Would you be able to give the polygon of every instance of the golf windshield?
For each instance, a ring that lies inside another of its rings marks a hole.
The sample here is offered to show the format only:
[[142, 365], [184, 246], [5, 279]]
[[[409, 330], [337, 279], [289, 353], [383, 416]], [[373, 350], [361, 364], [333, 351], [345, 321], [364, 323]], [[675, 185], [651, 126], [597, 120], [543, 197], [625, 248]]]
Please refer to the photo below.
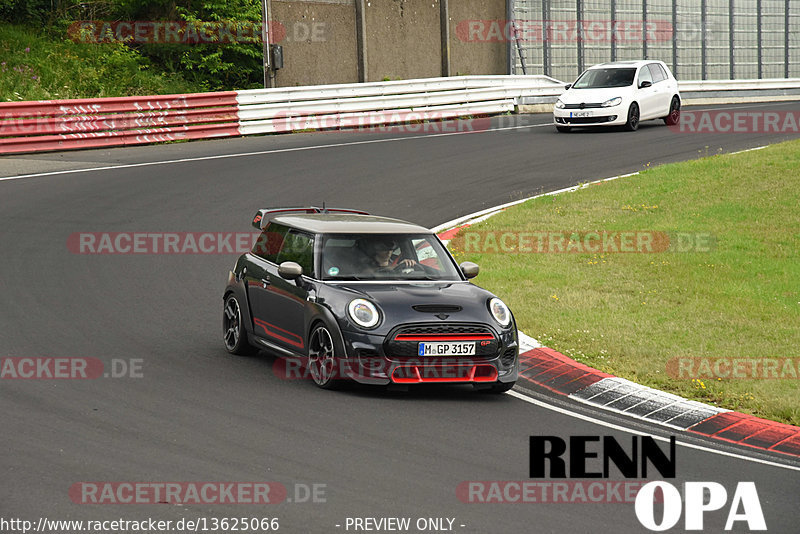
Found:
[[332, 234], [323, 236], [320, 254], [322, 280], [427, 280], [462, 281], [461, 276], [449, 254], [434, 235], [427, 234]]
[[633, 85], [636, 72], [636, 68], [599, 68], [585, 71], [572, 86], [575, 89], [611, 88], [618, 87], [625, 87]]

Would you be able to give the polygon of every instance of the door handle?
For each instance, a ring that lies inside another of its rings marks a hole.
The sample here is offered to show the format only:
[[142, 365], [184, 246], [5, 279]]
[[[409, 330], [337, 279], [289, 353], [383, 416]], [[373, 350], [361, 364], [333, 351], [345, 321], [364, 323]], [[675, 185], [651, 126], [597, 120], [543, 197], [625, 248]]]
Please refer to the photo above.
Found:
[[271, 284], [271, 281], [267, 278], [262, 278], [261, 281], [262, 287], [265, 288]]

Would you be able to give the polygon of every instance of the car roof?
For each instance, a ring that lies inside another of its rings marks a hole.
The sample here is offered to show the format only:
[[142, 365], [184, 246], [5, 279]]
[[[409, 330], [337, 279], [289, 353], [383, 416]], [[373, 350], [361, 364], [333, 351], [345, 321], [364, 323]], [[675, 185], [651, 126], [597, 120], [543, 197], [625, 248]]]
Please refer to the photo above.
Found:
[[662, 63], [661, 61], [655, 60], [632, 60], [630, 61], [622, 61], [608, 62], [596, 65], [589, 67], [589, 69], [602, 68], [637, 68], [647, 64], [656, 63]]
[[432, 234], [431, 230], [421, 226], [398, 219], [369, 215], [328, 213], [320, 213], [316, 214], [296, 214], [273, 217], [273, 222], [314, 233], [328, 233], [351, 234], [365, 233], [384, 234], [402, 234], [417, 233]]

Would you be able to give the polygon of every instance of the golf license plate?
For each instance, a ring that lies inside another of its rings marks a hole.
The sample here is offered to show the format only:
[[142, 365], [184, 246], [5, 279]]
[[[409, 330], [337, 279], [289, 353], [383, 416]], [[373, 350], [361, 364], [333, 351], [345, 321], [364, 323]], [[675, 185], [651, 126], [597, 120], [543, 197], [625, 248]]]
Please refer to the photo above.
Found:
[[581, 117], [591, 117], [593, 112], [589, 111], [579, 111], [577, 112], [572, 112], [570, 113], [570, 117], [580, 118]]
[[476, 346], [476, 342], [420, 342], [418, 345], [418, 356], [467, 356], [475, 354]]

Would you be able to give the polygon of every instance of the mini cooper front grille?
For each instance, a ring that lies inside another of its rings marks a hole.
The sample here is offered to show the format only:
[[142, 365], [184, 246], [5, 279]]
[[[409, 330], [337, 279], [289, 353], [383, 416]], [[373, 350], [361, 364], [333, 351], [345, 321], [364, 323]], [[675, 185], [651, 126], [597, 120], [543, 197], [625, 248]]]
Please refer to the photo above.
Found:
[[466, 325], [448, 324], [443, 324], [421, 325], [407, 326], [399, 329], [395, 335], [443, 335], [476, 334], [490, 334], [494, 339], [494, 335], [488, 327], [477, 325]]
[[497, 357], [499, 350], [499, 340], [488, 326], [464, 324], [443, 323], [439, 324], [411, 325], [399, 327], [388, 336], [385, 345], [385, 352], [391, 358], [403, 358], [419, 356], [420, 343], [433, 342], [471, 342], [476, 344], [474, 354], [464, 356], [468, 358], [475, 357], [484, 359]]
[[458, 305], [434, 304], [426, 304], [422, 305], [415, 305], [411, 307], [416, 311], [426, 313], [455, 313], [461, 311], [462, 307]]

